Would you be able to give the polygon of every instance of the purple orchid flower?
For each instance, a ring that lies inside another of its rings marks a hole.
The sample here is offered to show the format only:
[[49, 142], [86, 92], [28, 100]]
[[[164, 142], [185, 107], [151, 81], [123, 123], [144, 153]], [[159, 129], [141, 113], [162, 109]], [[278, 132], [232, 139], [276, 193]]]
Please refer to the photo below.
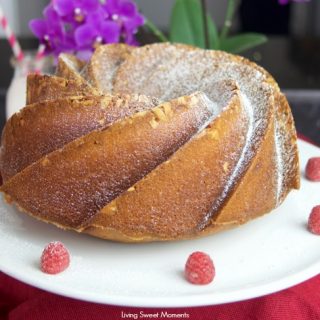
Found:
[[105, 14], [104, 10], [101, 9], [89, 15], [86, 20], [86, 23], [78, 27], [75, 31], [75, 39], [76, 43], [79, 47], [85, 49], [92, 46], [94, 47], [102, 43], [115, 43], [119, 42], [120, 34], [120, 28], [119, 24], [112, 20], [108, 20], [104, 18]]
[[144, 17], [139, 13], [136, 5], [132, 1], [126, 0], [108, 0], [104, 6], [106, 11], [112, 20], [116, 21], [120, 24], [122, 28], [122, 32], [127, 40], [131, 41], [130, 36], [131, 35], [137, 32], [138, 27], [144, 24]]
[[63, 26], [59, 19], [58, 14], [53, 10], [52, 6], [48, 5], [43, 11], [44, 19], [34, 19], [30, 21], [29, 26], [32, 31], [39, 39], [40, 43], [45, 44], [46, 49], [46, 53], [53, 53], [58, 54], [62, 52], [69, 51], [72, 49], [72, 43], [63, 30]]
[[108, 43], [125, 42], [132, 45], [137, 45], [135, 35], [139, 27], [143, 25], [145, 21], [143, 16], [139, 12], [137, 7], [133, 0], [110, 0], [106, 1], [94, 0], [51, 0], [51, 2], [45, 9], [43, 13], [44, 18], [31, 20], [29, 26], [32, 31], [46, 47], [46, 53], [57, 55], [62, 52], [71, 52], [83, 57], [89, 58], [96, 46], [103, 43]]
[[97, 10], [100, 4], [98, 0], [52, 0], [53, 7], [60, 17], [63, 17], [65, 21], [68, 21], [72, 23], [80, 23], [85, 20], [87, 15]]

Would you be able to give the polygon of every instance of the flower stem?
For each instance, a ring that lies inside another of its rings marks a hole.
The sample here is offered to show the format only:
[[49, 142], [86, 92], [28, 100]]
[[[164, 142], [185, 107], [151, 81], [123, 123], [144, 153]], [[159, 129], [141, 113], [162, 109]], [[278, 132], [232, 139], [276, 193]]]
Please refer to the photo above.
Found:
[[233, 18], [235, 12], [236, 6], [236, 0], [228, 0], [226, 15], [223, 27], [221, 32], [220, 37], [222, 39], [226, 38], [231, 27]]
[[204, 33], [204, 37], [205, 49], [209, 49], [210, 48], [210, 44], [208, 28], [207, 13], [207, 5], [206, 0], [201, 0], [202, 11], [203, 27]]
[[149, 20], [147, 19], [146, 18], [145, 25], [154, 35], [158, 37], [158, 39], [162, 42], [167, 42], [169, 41], [167, 37]]

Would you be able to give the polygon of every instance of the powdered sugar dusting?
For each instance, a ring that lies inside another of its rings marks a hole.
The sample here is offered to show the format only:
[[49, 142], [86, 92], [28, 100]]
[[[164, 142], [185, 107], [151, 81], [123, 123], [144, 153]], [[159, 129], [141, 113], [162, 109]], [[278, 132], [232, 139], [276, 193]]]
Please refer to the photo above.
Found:
[[277, 205], [279, 205], [283, 187], [283, 179], [284, 167], [282, 153], [282, 147], [281, 138], [278, 121], [275, 121], [275, 131], [274, 135], [275, 143], [275, 153], [277, 169], [277, 180], [276, 197]]
[[252, 157], [251, 150], [251, 145], [252, 139], [254, 132], [253, 130], [254, 126], [254, 114], [252, 105], [248, 97], [244, 94], [240, 93], [241, 102], [244, 108], [245, 112], [247, 116], [248, 124], [248, 129], [245, 138], [244, 146], [242, 150], [238, 161], [234, 169], [229, 177], [225, 182], [223, 190], [221, 194], [214, 202], [210, 211], [205, 215], [203, 220], [201, 224], [199, 225], [199, 229], [203, 229], [209, 222], [211, 218], [213, 213], [215, 213], [222, 203], [236, 182], [243, 169], [247, 165], [248, 159]]
[[280, 205], [290, 188], [299, 188], [299, 161], [297, 151], [297, 146], [295, 142], [296, 138], [295, 133], [294, 122], [287, 102], [285, 98], [281, 93], [277, 93], [275, 101], [276, 103], [275, 136], [275, 143], [277, 147], [277, 155], [276, 155], [278, 167], [278, 205]]
[[115, 73], [118, 68], [133, 49], [133, 47], [123, 44], [111, 44], [107, 45], [99, 46], [93, 55], [89, 63], [85, 66], [81, 72], [81, 74], [91, 85], [96, 87], [103, 93], [110, 93], [112, 90], [113, 82], [113, 78]]
[[245, 94], [241, 94], [242, 102], [249, 120], [248, 126], [248, 130], [246, 136], [245, 144], [237, 164], [228, 180], [225, 185], [224, 189], [221, 196], [221, 200], [223, 200], [229, 192], [229, 191], [234, 184], [237, 178], [238, 177], [247, 161], [247, 159], [251, 157], [250, 151], [251, 143], [253, 137], [254, 131], [254, 114], [252, 105], [250, 101], [246, 95]]
[[[140, 79], [145, 70], [137, 70], [137, 73], [128, 74], [130, 85], [130, 90], [156, 97], [165, 101], [199, 90], [205, 92], [211, 100], [217, 100], [217, 93], [221, 95], [223, 90], [217, 90], [216, 81], [225, 81], [224, 85], [226, 90], [226, 81], [235, 81], [239, 87], [242, 93], [242, 98], [247, 116], [250, 121], [249, 128], [244, 149], [240, 158], [238, 164], [226, 185], [226, 187], [223, 197], [230, 191], [237, 179], [245, 169], [252, 158], [261, 142], [261, 137], [265, 134], [268, 123], [268, 114], [273, 110], [270, 110], [270, 95], [272, 95], [272, 88], [266, 83], [266, 77], [258, 68], [256, 69], [249, 65], [233, 59], [229, 55], [218, 52], [215, 56], [212, 51], [186, 50], [180, 50], [177, 48], [170, 51], [171, 57], [162, 61], [157, 60], [157, 65], [152, 64], [152, 72], [148, 72], [149, 76], [148, 81], [144, 81], [142, 86], [140, 80], [134, 88], [134, 78]], [[147, 56], [143, 57], [147, 60], [151, 58]]]
[[[133, 51], [130, 56], [119, 68], [115, 77], [113, 92], [120, 92], [129, 93], [142, 91], [144, 87], [150, 85], [150, 81], [153, 81], [155, 85], [158, 82], [151, 80], [151, 78], [155, 70], [163, 68], [165, 63], [168, 63], [173, 60], [179, 60], [186, 51], [195, 50], [190, 47], [184, 45], [160, 44], [154, 44], [138, 48]], [[175, 97], [181, 96], [180, 94]]]

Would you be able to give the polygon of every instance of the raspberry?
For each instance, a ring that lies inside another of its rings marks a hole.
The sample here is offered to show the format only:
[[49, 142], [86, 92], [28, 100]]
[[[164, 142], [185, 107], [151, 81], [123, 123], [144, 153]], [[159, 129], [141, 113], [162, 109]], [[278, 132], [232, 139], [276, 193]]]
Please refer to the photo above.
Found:
[[185, 266], [185, 276], [188, 281], [194, 284], [204, 285], [210, 283], [213, 279], [215, 275], [215, 268], [210, 256], [205, 253], [197, 251], [191, 254], [188, 259]]
[[315, 234], [320, 235], [320, 205], [313, 207], [308, 220], [308, 230]]
[[309, 159], [306, 168], [306, 176], [309, 180], [314, 181], [320, 181], [320, 157], [314, 157]]
[[70, 260], [70, 256], [68, 251], [65, 246], [61, 242], [57, 241], [53, 241], [48, 244], [43, 251], [43, 252], [41, 256], [41, 270], [46, 273], [51, 274], [55, 274], [59, 273], [63, 271], [69, 266]]

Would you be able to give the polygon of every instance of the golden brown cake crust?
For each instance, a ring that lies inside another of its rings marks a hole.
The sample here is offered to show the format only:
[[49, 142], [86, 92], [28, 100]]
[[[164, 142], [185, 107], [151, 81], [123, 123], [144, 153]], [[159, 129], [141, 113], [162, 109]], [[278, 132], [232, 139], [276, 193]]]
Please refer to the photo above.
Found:
[[[0, 191], [21, 210], [41, 220], [69, 229], [116, 241], [133, 242], [160, 241], [195, 238], [237, 226], [266, 213], [280, 205], [290, 190], [299, 187], [299, 162], [294, 123], [288, 102], [275, 81], [267, 71], [244, 58], [219, 51], [197, 49], [186, 45], [162, 43], [133, 49], [124, 45], [107, 45], [99, 48], [85, 67], [76, 59], [66, 55], [60, 58], [58, 72], [61, 77], [31, 76], [28, 85], [28, 101], [39, 101], [25, 108], [9, 120], [3, 133], [0, 157], [0, 170], [4, 172], [5, 182]], [[101, 91], [112, 94], [100, 96]]]
[[73, 55], [64, 53], [61, 53], [59, 57], [56, 71], [56, 75], [63, 78], [76, 81], [80, 83], [84, 83], [85, 82], [83, 78], [80, 74], [86, 63], [85, 61], [79, 59]]
[[[136, 49], [132, 57], [122, 64], [115, 78], [114, 92], [137, 92], [158, 97], [161, 100], [171, 99], [175, 96], [189, 93], [196, 89], [204, 92], [211, 98], [212, 91], [210, 87], [211, 83], [218, 80], [230, 78], [238, 83], [241, 91], [259, 104], [257, 96], [261, 86], [268, 87], [273, 96], [276, 116], [275, 121], [275, 135], [279, 145], [273, 147], [278, 148], [281, 154], [278, 158], [282, 165], [283, 176], [281, 192], [278, 203], [279, 205], [292, 188], [299, 188], [300, 175], [297, 144], [297, 136], [291, 111], [285, 97], [280, 91], [276, 82], [268, 72], [256, 64], [242, 57], [226, 53], [221, 51], [203, 50], [193, 48], [177, 47], [171, 44], [157, 44]], [[256, 111], [263, 110], [258, 118], [268, 118], [265, 106], [268, 104], [267, 100], [254, 107]], [[264, 94], [261, 94], [262, 99], [266, 99]], [[266, 126], [262, 131], [266, 134]], [[255, 130], [261, 133], [261, 128]], [[170, 55], [170, 62], [166, 61]]]
[[119, 67], [130, 55], [130, 54], [134, 49], [134, 47], [124, 44], [111, 44], [109, 45], [102, 45], [97, 48], [94, 53], [89, 63], [84, 69], [82, 73], [83, 77], [94, 87], [98, 89], [102, 93], [108, 94], [112, 92], [113, 78], [116, 72]]
[[61, 77], [35, 74], [30, 74], [27, 78], [27, 96], [26, 103], [27, 105], [43, 101], [53, 100], [65, 97], [72, 96], [84, 96], [97, 95], [98, 91], [95, 89], [90, 87], [85, 83], [80, 82], [75, 80], [69, 80]]
[[[245, 143], [249, 122], [240, 99], [238, 91], [234, 91], [233, 96], [224, 108], [219, 117], [213, 120], [204, 130], [178, 150], [175, 154], [105, 207], [88, 224], [89, 232], [92, 233], [94, 228], [106, 230], [104, 237], [108, 237], [108, 231], [112, 229], [131, 239], [169, 239], [192, 238], [205, 227], [210, 219], [219, 209], [219, 205], [223, 200], [220, 196], [236, 165], [242, 149]], [[235, 142], [230, 144], [230, 140]]]
[[84, 97], [72, 97], [37, 103], [23, 108], [20, 112], [13, 115], [7, 122], [3, 131], [1, 143], [2, 147], [0, 157], [0, 169], [2, 173], [3, 180], [5, 181], [50, 152], [60, 148], [71, 141], [87, 134], [94, 130], [106, 128], [111, 124], [132, 114], [155, 107], [158, 103], [157, 99], [135, 94], [131, 95], [111, 95]]
[[[275, 142], [273, 138], [275, 129], [274, 124], [274, 112], [272, 112], [267, 131], [264, 137], [262, 137], [262, 142], [256, 152], [257, 156], [251, 161], [247, 169], [242, 175], [238, 177], [238, 182], [230, 193], [227, 199], [216, 216], [212, 217], [211, 222], [227, 224], [236, 222], [240, 224], [250, 220], [270, 211], [277, 206], [277, 187], [276, 175], [271, 174], [276, 168], [277, 157], [275, 151]], [[270, 108], [274, 108], [273, 101], [270, 101]], [[209, 223], [208, 229], [212, 228]], [[268, 180], [268, 184], [264, 183]], [[254, 186], [262, 186], [260, 187], [252, 187]]]
[[177, 149], [192, 137], [213, 115], [212, 104], [203, 93], [196, 93], [163, 104], [151, 110], [137, 113], [130, 117], [116, 123], [107, 129], [100, 131], [94, 131], [83, 137], [72, 141], [63, 148], [55, 151], [35, 162], [5, 182], [1, 190], [10, 195], [11, 199], [18, 204], [24, 210], [39, 218], [65, 227], [78, 229], [101, 208], [135, 183], [174, 153]]

